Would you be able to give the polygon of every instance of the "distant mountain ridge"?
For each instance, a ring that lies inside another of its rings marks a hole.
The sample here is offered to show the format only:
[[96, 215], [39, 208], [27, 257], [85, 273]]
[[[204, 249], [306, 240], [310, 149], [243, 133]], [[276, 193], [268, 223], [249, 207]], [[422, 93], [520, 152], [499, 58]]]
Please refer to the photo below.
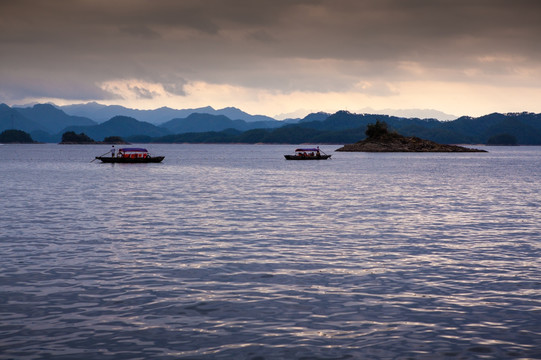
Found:
[[520, 145], [541, 145], [541, 114], [527, 113], [509, 113], [505, 114], [495, 113], [475, 118], [467, 116], [461, 117], [453, 121], [440, 121], [433, 119], [403, 118], [385, 115], [365, 114], [354, 114], [343, 110], [331, 115], [325, 121], [300, 122], [298, 126], [327, 131], [365, 128], [369, 123], [374, 123], [378, 120], [385, 121], [390, 128], [405, 136], [414, 136], [445, 144], [485, 144], [490, 137], [503, 134], [508, 134], [514, 136]]
[[284, 125], [284, 123], [276, 120], [268, 121], [247, 122], [243, 120], [234, 120], [224, 115], [214, 115], [206, 113], [193, 113], [185, 118], [176, 118], [162, 124], [161, 127], [165, 128], [174, 134], [179, 133], [195, 132], [218, 131], [222, 131], [228, 129], [233, 129], [241, 131], [245, 131], [258, 128], [276, 128]]
[[262, 115], [252, 115], [233, 107], [227, 107], [222, 109], [216, 110], [210, 106], [192, 109], [182, 109], [180, 110], [164, 107], [152, 110], [144, 110], [132, 109], [117, 105], [102, 105], [92, 101], [91, 103], [61, 106], [57, 107], [70, 115], [87, 117], [93, 119], [99, 123], [106, 121], [115, 116], [126, 116], [136, 118], [136, 119], [158, 125], [175, 118], [186, 118], [192, 114], [197, 113], [201, 113], [215, 115], [222, 115], [234, 120], [243, 120], [247, 122], [272, 121], [278, 121], [270, 117]]
[[[505, 138], [516, 144], [525, 145], [541, 145], [541, 114], [527, 113], [488, 114], [477, 118], [464, 116], [452, 121], [441, 121], [434, 119], [407, 118], [377, 114], [357, 114], [342, 110], [332, 114], [322, 112], [309, 114], [304, 119], [248, 121], [231, 118], [225, 115], [192, 112], [184, 117], [172, 117], [159, 124], [151, 123], [132, 116], [117, 115], [100, 123], [86, 116], [70, 115], [59, 108], [49, 104], [37, 104], [27, 108], [11, 107], [5, 104], [0, 104], [0, 131], [11, 129], [22, 130], [29, 133], [34, 140], [41, 142], [59, 142], [64, 132], [71, 131], [78, 133], [85, 133], [98, 141], [110, 136], [119, 136], [131, 142], [200, 142], [293, 143], [352, 143], [363, 139], [366, 126], [379, 120], [387, 123], [389, 128], [405, 136], [414, 136], [444, 144], [486, 144], [492, 139]], [[98, 111], [105, 108], [98, 104], [86, 104], [85, 111]], [[224, 108], [233, 116], [241, 114], [240, 110], [233, 108]], [[177, 110], [162, 108], [163, 113], [178, 114]], [[150, 114], [143, 111], [137, 109], [136, 114]], [[251, 120], [260, 118], [251, 116]]]
[[150, 137], [156, 137], [163, 136], [169, 133], [166, 129], [158, 127], [147, 122], [142, 122], [130, 117], [122, 116], [116, 116], [111, 119], [103, 123], [90, 126], [71, 126], [64, 129], [63, 132], [72, 131], [76, 133], [84, 133], [95, 140], [102, 141], [105, 137], [112, 136], [119, 136], [123, 138], [143, 134]]
[[44, 131], [43, 127], [38, 123], [34, 121], [29, 119], [18, 111], [16, 109], [12, 108], [5, 104], [0, 104], [0, 131], [8, 130], [12, 129], [21, 130], [29, 133], [33, 131], [39, 130]]
[[[141, 135], [148, 137], [154, 137], [175, 132], [195, 132], [218, 131], [230, 128], [242, 131], [258, 128], [274, 128], [282, 126], [287, 122], [275, 120], [269, 117], [248, 114], [236, 108], [225, 108], [217, 111], [210, 107], [198, 108], [202, 113], [194, 112], [194, 109], [180, 110], [165, 108], [153, 110], [139, 110], [129, 109], [119, 106], [107, 106], [95, 103], [87, 103], [89, 104], [65, 106], [68, 110], [82, 115], [69, 115], [59, 107], [49, 104], [35, 104], [29, 107], [10, 107], [5, 104], [0, 104], [0, 131], [10, 129], [20, 129], [32, 135], [34, 139], [43, 142], [58, 142], [65, 131], [88, 132], [99, 141], [108, 136], [133, 136], [134, 129], [139, 129]], [[142, 120], [133, 116], [119, 115], [117, 113], [126, 113], [153, 119], [160, 118], [166, 119], [162, 122], [157, 124]], [[133, 121], [130, 125], [126, 121], [122, 122], [126, 128], [117, 125], [122, 118], [130, 118], [137, 122], [145, 123], [145, 126], [138, 126]], [[103, 116], [108, 113], [117, 114], [102, 121], [95, 121], [89, 117], [96, 116]], [[233, 116], [246, 118], [251, 121], [238, 119], [234, 120], [225, 115], [218, 115], [219, 111]], [[187, 115], [183, 118], [175, 117], [179, 114]], [[118, 131], [114, 135], [110, 133], [114, 131]], [[115, 119], [112, 124], [108, 121]], [[216, 114], [208, 114], [212, 111]]]
[[15, 108], [19, 113], [37, 123], [46, 131], [52, 133], [57, 133], [66, 127], [66, 124], [72, 124], [76, 126], [90, 126], [98, 124], [89, 118], [80, 116], [68, 115], [63, 111], [52, 105], [48, 104], [37, 104], [30, 108]]
[[430, 118], [437, 119], [441, 121], [450, 121], [455, 120], [459, 117], [454, 115], [449, 114], [439, 111], [431, 109], [378, 109], [378, 110], [368, 107], [356, 111], [357, 113], [382, 114], [404, 118]]

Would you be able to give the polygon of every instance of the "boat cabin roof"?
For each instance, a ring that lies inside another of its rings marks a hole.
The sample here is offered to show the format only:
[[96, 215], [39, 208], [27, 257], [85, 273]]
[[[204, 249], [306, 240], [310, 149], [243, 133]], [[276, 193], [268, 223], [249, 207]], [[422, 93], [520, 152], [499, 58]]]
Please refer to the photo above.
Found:
[[295, 149], [296, 152], [315, 152], [320, 151], [319, 148], [298, 148], [300, 149]]
[[148, 152], [147, 149], [143, 148], [120, 148], [119, 151], [128, 152]]

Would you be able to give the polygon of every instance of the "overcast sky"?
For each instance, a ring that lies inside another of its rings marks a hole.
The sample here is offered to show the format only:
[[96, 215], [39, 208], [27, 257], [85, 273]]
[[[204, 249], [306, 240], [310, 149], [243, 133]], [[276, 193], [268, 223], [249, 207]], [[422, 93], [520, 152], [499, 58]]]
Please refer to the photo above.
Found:
[[435, 109], [455, 115], [481, 115], [493, 112], [541, 111], [541, 0], [194, 0], [0, 0], [0, 101], [10, 105], [50, 101], [60, 105], [92, 101], [144, 109], [161, 107], [190, 108], [210, 105], [216, 108], [234, 106], [253, 114], [275, 115], [299, 112], [374, 109]]

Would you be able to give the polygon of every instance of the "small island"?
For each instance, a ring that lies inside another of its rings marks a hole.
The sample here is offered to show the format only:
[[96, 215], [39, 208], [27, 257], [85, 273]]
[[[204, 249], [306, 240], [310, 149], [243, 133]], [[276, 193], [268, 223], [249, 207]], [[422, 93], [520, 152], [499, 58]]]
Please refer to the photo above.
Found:
[[130, 144], [118, 136], [114, 136], [106, 137], [102, 142], [96, 141], [84, 133], [77, 134], [72, 131], [67, 131], [62, 136], [62, 141], [59, 143], [63, 145], [82, 144], [112, 144], [125, 145]]
[[406, 137], [394, 132], [389, 132], [387, 128], [387, 123], [378, 121], [374, 124], [369, 124], [365, 133], [368, 138], [353, 144], [345, 145], [335, 151], [350, 152], [487, 152], [482, 150], [453, 145], [440, 144], [435, 142], [414, 137]]
[[9, 144], [30, 144], [35, 143], [30, 134], [27, 133], [21, 130], [12, 129], [8, 129], [0, 133], [0, 143]]

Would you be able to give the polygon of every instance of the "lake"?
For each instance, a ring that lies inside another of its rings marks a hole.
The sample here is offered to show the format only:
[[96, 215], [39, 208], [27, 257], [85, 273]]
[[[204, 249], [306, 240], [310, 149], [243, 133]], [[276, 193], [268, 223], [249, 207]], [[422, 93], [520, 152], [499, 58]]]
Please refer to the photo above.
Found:
[[325, 161], [286, 161], [282, 155], [293, 152], [295, 145], [145, 145], [153, 155], [166, 155], [161, 164], [104, 164], [91, 160], [109, 150], [109, 145], [0, 145], [0, 254], [0, 359], [515, 359], [541, 359], [541, 147], [483, 147], [489, 153], [335, 153], [339, 145], [320, 147], [333, 158]]

